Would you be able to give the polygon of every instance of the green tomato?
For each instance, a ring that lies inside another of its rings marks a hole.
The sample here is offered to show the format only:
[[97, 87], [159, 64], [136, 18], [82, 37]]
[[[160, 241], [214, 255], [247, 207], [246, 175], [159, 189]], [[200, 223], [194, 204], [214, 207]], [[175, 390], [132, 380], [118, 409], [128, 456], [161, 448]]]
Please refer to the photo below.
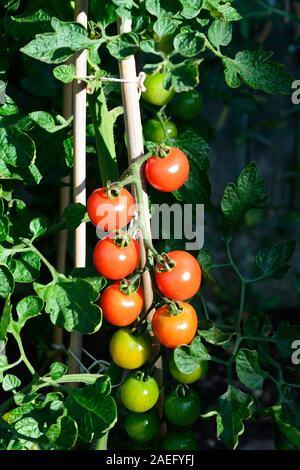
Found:
[[157, 412], [154, 408], [144, 413], [139, 413], [129, 412], [126, 417], [124, 422], [124, 426], [126, 431], [130, 438], [136, 441], [141, 442], [147, 442], [154, 438], [158, 434], [160, 426], [160, 420]]
[[163, 140], [167, 138], [171, 138], [175, 139], [178, 133], [176, 125], [171, 121], [164, 121], [165, 131], [162, 124], [158, 120], [154, 119], [149, 119], [145, 124], [143, 128], [144, 140], [154, 142], [160, 144]]
[[151, 345], [149, 333], [143, 333], [135, 336], [128, 328], [123, 328], [116, 331], [112, 337], [109, 346], [110, 354], [114, 362], [120, 367], [127, 369], [137, 369], [146, 363], [150, 357], [151, 353]]
[[198, 450], [198, 440], [196, 436], [193, 432], [189, 431], [184, 432], [180, 432], [170, 431], [166, 436], [163, 442], [163, 450], [173, 450], [175, 451], [180, 450]]
[[145, 79], [144, 83], [146, 90], [142, 95], [145, 101], [158, 106], [162, 106], [168, 103], [173, 97], [175, 93], [172, 87], [167, 90], [163, 85], [164, 80], [167, 74], [159, 72], [155, 73], [150, 75], [146, 75], [146, 79]]
[[178, 118], [184, 120], [188, 120], [193, 119], [199, 115], [201, 109], [202, 103], [202, 98], [200, 94], [197, 90], [193, 90], [184, 92], [177, 94], [171, 101], [169, 106], [172, 113]]
[[138, 373], [131, 375], [125, 380], [121, 386], [121, 400], [124, 406], [129, 410], [137, 413], [141, 413], [150, 410], [154, 406], [157, 401], [159, 397], [159, 388], [157, 383], [155, 379], [151, 377], [144, 378], [144, 374], [140, 372], [136, 372]]
[[169, 55], [174, 49], [173, 41], [175, 36], [173, 35], [168, 35], [160, 36], [156, 34], [154, 34], [154, 39], [157, 45], [157, 49], [167, 55]]
[[197, 393], [191, 390], [187, 390], [183, 385], [179, 385], [176, 390], [169, 394], [165, 397], [164, 406], [164, 412], [169, 421], [179, 426], [185, 426], [193, 424], [198, 418], [200, 414], [200, 401], [199, 397]]
[[193, 372], [189, 373], [183, 373], [180, 371], [175, 363], [174, 359], [174, 355], [172, 353], [172, 355], [169, 362], [169, 369], [171, 374], [175, 380], [183, 384], [191, 384], [197, 381], [203, 377], [206, 373], [207, 371], [208, 365], [207, 361], [201, 361], [201, 362]]

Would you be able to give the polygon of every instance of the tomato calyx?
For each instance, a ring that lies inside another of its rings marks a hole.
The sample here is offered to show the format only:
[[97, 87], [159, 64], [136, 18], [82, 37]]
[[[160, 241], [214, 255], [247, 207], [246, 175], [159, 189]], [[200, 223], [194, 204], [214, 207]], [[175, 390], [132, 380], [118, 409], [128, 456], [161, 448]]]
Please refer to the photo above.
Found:
[[130, 295], [136, 292], [139, 288], [141, 283], [140, 280], [140, 273], [137, 273], [137, 274], [133, 276], [130, 278], [125, 278], [120, 281], [120, 283], [119, 290], [126, 295]]
[[137, 324], [132, 327], [131, 330], [131, 334], [134, 336], [139, 336], [145, 333], [146, 333], [147, 329], [148, 326], [147, 321], [140, 321], [142, 322], [137, 322]]
[[117, 184], [119, 183], [113, 183], [109, 181], [108, 180], [104, 189], [106, 194], [109, 199], [113, 199], [119, 196], [120, 194], [121, 189], [120, 185]]
[[190, 392], [190, 388], [187, 385], [183, 384], [178, 384], [176, 388], [175, 389], [175, 393], [177, 397], [183, 397], [187, 396]]
[[172, 302], [168, 303], [169, 309], [170, 314], [172, 317], [180, 315], [182, 313], [183, 309], [179, 302], [174, 301], [170, 301]]
[[141, 371], [137, 371], [134, 375], [135, 379], [141, 382], [146, 382], [150, 380], [151, 379], [151, 375], [146, 371], [147, 372]]
[[129, 234], [123, 231], [116, 231], [114, 236], [113, 239], [114, 243], [121, 248], [124, 248], [129, 246], [131, 242], [131, 238], [130, 238]]
[[176, 262], [172, 259], [169, 257], [167, 253], [162, 253], [161, 255], [157, 255], [155, 258], [156, 264], [155, 263], [155, 268], [156, 272], [168, 272], [176, 266]]
[[171, 147], [164, 144], [160, 144], [155, 150], [154, 152], [154, 156], [158, 158], [164, 158], [168, 156], [171, 150]]

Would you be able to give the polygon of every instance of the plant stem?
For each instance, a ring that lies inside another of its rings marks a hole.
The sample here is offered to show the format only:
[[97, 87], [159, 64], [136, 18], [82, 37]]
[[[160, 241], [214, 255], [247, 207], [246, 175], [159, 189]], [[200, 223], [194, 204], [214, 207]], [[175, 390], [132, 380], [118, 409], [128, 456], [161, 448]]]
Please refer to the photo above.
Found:
[[103, 436], [98, 439], [97, 440], [95, 444], [95, 450], [107, 450], [108, 432], [106, 432]]
[[206, 320], [209, 321], [209, 315], [207, 307], [206, 301], [202, 294], [199, 294], [199, 297], [201, 301], [205, 317]]
[[56, 380], [52, 380], [51, 378], [45, 377], [41, 377], [41, 381], [50, 386], [56, 386], [60, 384], [69, 383], [77, 383], [94, 384], [97, 379], [103, 376], [102, 374], [88, 374], [84, 373], [80, 374], [68, 374]]
[[24, 243], [29, 247], [31, 251], [35, 252], [39, 257], [40, 259], [48, 269], [51, 274], [54, 281], [58, 278], [58, 273], [54, 267], [48, 261], [36, 247], [30, 242], [26, 240], [24, 240]]
[[14, 328], [10, 328], [9, 330], [13, 336], [17, 343], [21, 357], [22, 360], [32, 375], [36, 374], [35, 373], [35, 370], [33, 366], [31, 364], [26, 355], [22, 342], [22, 340], [18, 332], [16, 332]]

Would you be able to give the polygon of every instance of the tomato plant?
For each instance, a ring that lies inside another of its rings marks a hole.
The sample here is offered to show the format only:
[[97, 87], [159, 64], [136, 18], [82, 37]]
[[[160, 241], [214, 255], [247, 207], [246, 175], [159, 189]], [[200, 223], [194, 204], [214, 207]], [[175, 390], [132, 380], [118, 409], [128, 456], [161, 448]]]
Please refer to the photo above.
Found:
[[129, 410], [136, 413], [142, 413], [147, 411], [151, 409], [156, 403], [159, 397], [159, 389], [158, 385], [156, 381], [153, 377], [146, 376], [142, 373], [138, 372], [136, 374], [128, 377], [123, 383], [121, 387], [121, 400], [124, 406]]
[[[299, 87], [283, 65], [271, 59], [270, 44], [296, 74], [299, 43], [299, 2], [244, 0], [141, 0], [79, 1], [7, 0], [0, 2], [1, 51], [0, 90], [0, 312], [0, 450], [127, 449], [134, 445], [177, 450], [218, 447], [243, 448], [265, 434], [277, 449], [299, 450], [299, 321], [297, 316], [300, 290], [298, 237], [299, 213]], [[158, 433], [163, 407], [168, 428]], [[174, 428], [193, 424], [194, 432]], [[154, 225], [157, 214], [162, 221], [158, 228]], [[194, 383], [194, 392], [182, 387]]]
[[136, 333], [132, 332], [128, 329], [118, 329], [113, 335], [110, 341], [109, 348], [112, 359], [118, 366], [127, 369], [137, 369], [144, 365], [150, 357], [151, 351], [151, 344], [150, 339], [147, 333]]
[[177, 190], [185, 183], [188, 178], [190, 169], [188, 160], [185, 154], [180, 149], [172, 147], [174, 148], [167, 148], [162, 152], [167, 154], [162, 156], [159, 155], [151, 157], [147, 162], [145, 168], [145, 174], [148, 181], [155, 189], [164, 192], [168, 192]]

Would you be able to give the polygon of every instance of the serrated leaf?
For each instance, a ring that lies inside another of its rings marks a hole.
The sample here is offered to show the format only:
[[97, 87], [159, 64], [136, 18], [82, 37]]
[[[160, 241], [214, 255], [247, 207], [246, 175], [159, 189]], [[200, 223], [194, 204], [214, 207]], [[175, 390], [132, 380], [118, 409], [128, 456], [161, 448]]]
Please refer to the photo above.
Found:
[[22, 328], [28, 319], [38, 316], [40, 314], [43, 307], [43, 301], [39, 297], [30, 295], [32, 296], [25, 297], [17, 303], [16, 309], [18, 316], [18, 325], [21, 329]]
[[64, 376], [66, 373], [68, 369], [68, 367], [64, 364], [59, 362], [55, 362], [51, 364], [50, 369], [50, 376], [53, 381], [55, 381]]
[[32, 240], [34, 240], [39, 237], [46, 233], [48, 228], [48, 222], [46, 218], [44, 217], [40, 217], [33, 219], [30, 223], [29, 228], [31, 232], [33, 235]]
[[179, 0], [182, 5], [183, 9], [182, 8], [181, 15], [186, 19], [191, 19], [196, 17], [200, 12], [201, 8], [203, 4], [203, 0]]
[[225, 67], [225, 76], [226, 82], [229, 87], [235, 88], [240, 86], [241, 80], [249, 87], [272, 94], [290, 94], [291, 92], [292, 77], [286, 72], [283, 65], [273, 62], [269, 60], [272, 53], [260, 51], [242, 51], [237, 53], [235, 59], [226, 58], [222, 60]]
[[233, 21], [238, 21], [242, 18], [241, 16], [235, 8], [231, 6], [229, 1], [225, 3], [226, 2], [221, 2], [218, 0], [204, 0], [204, 7], [210, 11], [211, 15], [215, 18], [230, 22]]
[[[10, 300], [10, 296], [8, 296], [5, 302], [5, 303], [0, 320], [0, 353], [2, 349], [1, 346], [1, 342], [3, 346], [4, 341], [5, 342], [8, 329], [10, 325], [12, 317], [12, 306]], [[1, 285], [1, 276], [0, 278], [0, 287]]]
[[238, 184], [230, 183], [226, 186], [221, 202], [221, 206], [227, 228], [229, 230], [235, 227], [236, 225], [247, 212], [252, 208], [261, 208], [266, 204], [267, 196], [265, 193], [264, 182], [257, 169], [255, 162], [252, 162], [244, 169], [238, 178], [237, 183]]
[[82, 279], [67, 279], [62, 277], [48, 285], [34, 284], [34, 288], [39, 297], [44, 300], [46, 313], [50, 314], [50, 318], [53, 324], [70, 331], [76, 331], [87, 334], [95, 332], [100, 328], [102, 320], [102, 316], [100, 308], [93, 303], [99, 296], [90, 283]]
[[9, 219], [5, 216], [1, 216], [0, 219], [0, 241], [4, 241], [7, 240], [8, 235], [9, 231]]
[[210, 273], [210, 270], [213, 264], [213, 257], [212, 253], [207, 250], [203, 249], [202, 249], [198, 252], [197, 259], [199, 263], [204, 277], [208, 281], [213, 283], [214, 279]]
[[231, 344], [231, 340], [233, 336], [236, 333], [232, 332], [224, 332], [218, 328], [214, 325], [212, 327], [206, 330], [199, 330], [199, 335], [207, 342], [211, 344], [220, 346], [225, 350], [229, 348]]
[[28, 251], [15, 255], [12, 261], [8, 263], [14, 278], [15, 282], [26, 283], [30, 283], [38, 278], [41, 264], [40, 258], [36, 253], [32, 251]]
[[227, 23], [223, 21], [219, 20], [215, 20], [210, 27], [208, 31], [208, 36], [210, 41], [213, 45], [219, 49], [221, 45], [222, 46], [226, 46], [231, 43], [232, 37], [232, 27], [231, 23]]
[[1, 297], [5, 299], [13, 292], [14, 288], [14, 279], [12, 274], [8, 268], [8, 267], [4, 265], [0, 265], [0, 297]]
[[161, 1], [159, 0], [146, 0], [145, 2], [146, 10], [153, 15], [157, 17], [159, 17], [164, 14], [165, 11], [164, 10], [161, 6]]
[[175, 51], [181, 55], [185, 57], [193, 57], [200, 53], [200, 52], [204, 50], [204, 42], [203, 38], [196, 34], [193, 30], [182, 32], [175, 36], [173, 43]]
[[118, 60], [121, 60], [126, 58], [129, 56], [134, 54], [137, 48], [138, 44], [138, 36], [134, 33], [125, 33], [112, 40], [107, 44], [107, 48], [112, 56]]
[[293, 240], [287, 242], [282, 244], [261, 249], [256, 256], [255, 261], [256, 266], [262, 271], [265, 276], [270, 277], [283, 277], [289, 269], [288, 263], [292, 257], [297, 243]]
[[32, 37], [37, 34], [49, 31], [51, 24], [51, 18], [50, 14], [46, 11], [42, 9], [38, 9], [32, 13], [28, 13], [20, 15], [14, 16], [7, 16], [4, 20], [5, 28], [15, 39], [19, 40]]
[[7, 374], [4, 378], [2, 384], [3, 390], [5, 391], [9, 391], [14, 390], [20, 386], [21, 385], [21, 381], [15, 375], [11, 374]]
[[4, 164], [13, 166], [14, 167], [27, 167], [34, 163], [34, 161], [36, 154], [35, 145], [32, 139], [26, 134], [15, 127], [10, 127], [6, 128], [2, 127], [0, 130], [0, 159]]
[[81, 278], [85, 280], [91, 284], [94, 288], [98, 292], [102, 290], [106, 285], [107, 281], [105, 277], [99, 275], [95, 269], [96, 268], [75, 268], [71, 273], [71, 277], [74, 278]]
[[70, 393], [66, 403], [70, 416], [78, 422], [80, 423], [79, 430], [84, 440], [89, 441], [92, 435], [94, 434], [96, 438], [99, 437], [113, 427], [117, 419], [117, 409], [115, 401], [108, 393], [110, 392], [109, 379], [106, 377], [101, 377], [93, 384], [80, 389], [76, 389], [70, 390]]
[[54, 68], [53, 73], [56, 79], [57, 79], [64, 83], [68, 83], [72, 82], [76, 75], [76, 69], [74, 65], [72, 64], [63, 64]]
[[266, 376], [265, 372], [260, 368], [259, 361], [257, 351], [253, 350], [244, 349], [240, 349], [236, 357], [236, 369], [237, 375], [241, 383], [242, 383], [248, 387], [254, 389], [261, 390], [263, 385], [264, 380]]
[[81, 24], [73, 22], [63, 22], [56, 18], [52, 18], [51, 25], [55, 32], [39, 34], [27, 45], [21, 48], [21, 51], [27, 55], [43, 62], [58, 64], [63, 62], [72, 56], [74, 52], [79, 51], [85, 48], [94, 47], [96, 41], [91, 40], [88, 38], [86, 29]]
[[27, 417], [20, 420], [15, 423], [15, 428], [17, 432], [27, 437], [34, 438], [39, 438], [42, 434], [43, 433], [39, 431], [38, 421], [31, 417]]
[[227, 390], [209, 409], [202, 417], [207, 418], [216, 416], [217, 426], [217, 437], [228, 447], [232, 449], [236, 448], [239, 440], [239, 436], [243, 434], [244, 430], [244, 421], [250, 419], [252, 415], [251, 407], [254, 399], [249, 395], [239, 390], [230, 384]]
[[70, 416], [66, 415], [58, 418], [57, 423], [52, 424], [48, 429], [46, 433], [47, 438], [54, 444], [56, 449], [67, 450], [72, 449], [75, 445], [77, 440], [78, 432], [78, 427], [76, 421], [71, 418]]
[[176, 93], [178, 93], [191, 90], [197, 86], [199, 82], [199, 74], [198, 67], [199, 61], [187, 60], [183, 62], [174, 66], [171, 71], [172, 85]]
[[14, 102], [9, 96], [5, 95], [5, 100], [4, 104], [1, 104], [0, 107], [0, 116], [8, 116], [16, 114], [19, 112], [17, 105]]
[[199, 365], [202, 361], [206, 361], [210, 360], [210, 356], [205, 346], [202, 344], [200, 336], [197, 336], [193, 341], [189, 347], [185, 345], [177, 347], [174, 351], [174, 361], [180, 372], [188, 374], [193, 372]]
[[171, 35], [175, 32], [177, 28], [180, 23], [180, 21], [175, 19], [168, 16], [162, 16], [157, 19], [157, 20], [153, 25], [153, 31], [160, 37]]

